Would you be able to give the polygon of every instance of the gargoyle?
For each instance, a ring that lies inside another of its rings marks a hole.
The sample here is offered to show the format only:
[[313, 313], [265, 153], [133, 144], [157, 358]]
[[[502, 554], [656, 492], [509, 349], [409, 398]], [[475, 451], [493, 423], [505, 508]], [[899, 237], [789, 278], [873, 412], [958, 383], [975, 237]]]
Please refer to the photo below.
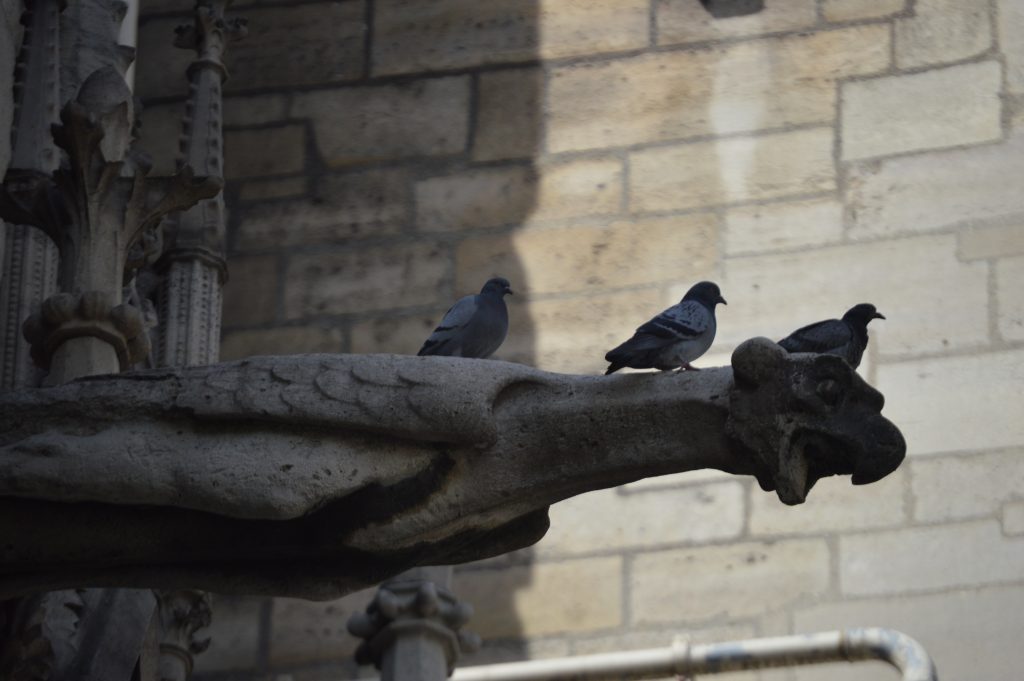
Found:
[[817, 478], [852, 473], [854, 484], [875, 481], [896, 469], [906, 451], [900, 432], [879, 414], [884, 399], [838, 357], [787, 353], [767, 339], [751, 339], [736, 349], [730, 367], [691, 372], [602, 377], [558, 375], [499, 361], [386, 355], [315, 355], [255, 358], [217, 365], [86, 378], [58, 387], [0, 395], [0, 597], [72, 586], [162, 587], [329, 598], [362, 588], [417, 565], [450, 564], [493, 556], [537, 542], [548, 528], [547, 507], [571, 496], [652, 476], [706, 468], [753, 476], [787, 503], [800, 503]]

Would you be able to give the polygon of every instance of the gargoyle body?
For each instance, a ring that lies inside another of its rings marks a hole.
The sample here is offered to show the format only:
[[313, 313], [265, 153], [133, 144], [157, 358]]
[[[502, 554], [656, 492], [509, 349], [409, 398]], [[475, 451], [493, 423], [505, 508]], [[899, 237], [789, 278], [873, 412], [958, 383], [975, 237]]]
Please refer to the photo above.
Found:
[[547, 507], [571, 496], [656, 475], [706, 468], [756, 476], [764, 489], [776, 489], [785, 503], [799, 503], [818, 477], [852, 473], [854, 484], [875, 481], [898, 467], [906, 449], [898, 430], [880, 415], [883, 398], [841, 360], [831, 356], [789, 355], [767, 339], [754, 339], [738, 347], [730, 367], [693, 372], [596, 377], [559, 375], [498, 361], [386, 355], [315, 355], [255, 358], [217, 365], [89, 378], [58, 387], [0, 395], [0, 597], [70, 586], [142, 586], [329, 598], [374, 584], [415, 565], [452, 564], [499, 554], [537, 542], [547, 530]]

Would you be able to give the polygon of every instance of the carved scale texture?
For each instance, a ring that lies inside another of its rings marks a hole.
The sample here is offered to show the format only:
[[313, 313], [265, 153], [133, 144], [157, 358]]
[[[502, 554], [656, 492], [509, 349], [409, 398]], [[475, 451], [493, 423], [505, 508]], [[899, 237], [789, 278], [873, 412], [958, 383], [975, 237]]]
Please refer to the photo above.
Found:
[[181, 366], [213, 364], [218, 360], [219, 352], [222, 305], [222, 295], [219, 270], [200, 260], [190, 260], [173, 261], [166, 272], [164, 285], [161, 292], [159, 317], [161, 326], [159, 337], [157, 363], [161, 366]]

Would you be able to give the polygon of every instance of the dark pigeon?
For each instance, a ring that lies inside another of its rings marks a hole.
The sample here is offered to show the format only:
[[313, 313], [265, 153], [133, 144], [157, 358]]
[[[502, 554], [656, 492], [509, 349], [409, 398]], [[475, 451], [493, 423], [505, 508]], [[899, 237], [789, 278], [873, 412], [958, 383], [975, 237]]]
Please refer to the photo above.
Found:
[[487, 358], [497, 350], [506, 338], [508, 327], [508, 315], [504, 295], [513, 293], [508, 280], [498, 277], [487, 281], [479, 294], [465, 296], [456, 302], [445, 314], [441, 322], [419, 350], [418, 355], [435, 355], [474, 358]]
[[692, 286], [680, 302], [664, 311], [637, 329], [633, 337], [606, 354], [605, 359], [610, 363], [606, 375], [625, 367], [638, 368], [656, 368], [663, 371], [679, 368], [695, 370], [690, 363], [705, 353], [713, 342], [716, 331], [715, 306], [719, 303], [726, 304], [717, 285], [711, 282], [703, 281]]
[[837, 355], [843, 358], [855, 370], [859, 365], [868, 342], [867, 325], [873, 319], [885, 319], [872, 304], [862, 303], [850, 308], [841, 319], [824, 320], [801, 328], [779, 341], [779, 345], [791, 353], [802, 352]]

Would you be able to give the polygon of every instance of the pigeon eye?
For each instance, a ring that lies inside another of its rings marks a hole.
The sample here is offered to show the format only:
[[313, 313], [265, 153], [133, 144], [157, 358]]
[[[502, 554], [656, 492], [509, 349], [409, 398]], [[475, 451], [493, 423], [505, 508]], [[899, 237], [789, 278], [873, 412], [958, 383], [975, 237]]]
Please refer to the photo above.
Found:
[[830, 379], [825, 379], [818, 383], [816, 391], [818, 395], [825, 404], [829, 406], [836, 406], [840, 400], [842, 391], [840, 385], [837, 381]]

